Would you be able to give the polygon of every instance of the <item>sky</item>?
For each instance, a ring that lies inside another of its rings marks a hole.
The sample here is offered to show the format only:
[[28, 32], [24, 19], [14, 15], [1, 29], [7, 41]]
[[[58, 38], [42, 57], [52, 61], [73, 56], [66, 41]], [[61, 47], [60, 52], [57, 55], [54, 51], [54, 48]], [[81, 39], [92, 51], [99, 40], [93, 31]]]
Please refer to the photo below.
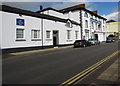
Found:
[[68, 7], [69, 7], [83, 3], [87, 4], [86, 5], [86, 8], [91, 11], [97, 10], [99, 15], [104, 17], [108, 19], [109, 20], [113, 19], [112, 20], [120, 21], [120, 18], [118, 18], [118, 12], [119, 14], [118, 8], [118, 4], [117, 0], [107, 0], [109, 1], [104, 0], [104, 2], [101, 0], [100, 1], [98, 0], [97, 1], [95, 0], [89, 1], [91, 0], [87, 1], [89, 0], [74, 0], [74, 3], [73, 0], [65, 0], [67, 1], [63, 0], [56, 0], [55, 2], [55, 0], [52, 2], [47, 2], [50, 0], [46, 1], [43, 1], [43, 2], [40, 0], [41, 1], [37, 0], [36, 1], [34, 0], [28, 0], [25, 2], [9, 2], [5, 1], [7, 2], [2, 2], [2, 4], [3, 4], [19, 8], [27, 10], [36, 11], [38, 11], [41, 4], [43, 7], [44, 8], [50, 7], [60, 10], [58, 9], [62, 9]]

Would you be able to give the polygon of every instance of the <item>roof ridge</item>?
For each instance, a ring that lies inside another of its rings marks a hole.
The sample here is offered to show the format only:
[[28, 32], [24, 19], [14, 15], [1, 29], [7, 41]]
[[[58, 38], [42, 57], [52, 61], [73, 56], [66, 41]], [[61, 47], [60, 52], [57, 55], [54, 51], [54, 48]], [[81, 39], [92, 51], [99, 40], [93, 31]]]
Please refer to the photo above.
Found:
[[[43, 14], [42, 14], [35, 12], [27, 10], [25, 10], [18, 8], [5, 5], [2, 5], [2, 11], [7, 12], [19, 14], [30, 16], [34, 17], [47, 19], [56, 21], [65, 22], [66, 22], [67, 19], [61, 18], [54, 16]], [[78, 25], [80, 24], [74, 21], [71, 23]]]

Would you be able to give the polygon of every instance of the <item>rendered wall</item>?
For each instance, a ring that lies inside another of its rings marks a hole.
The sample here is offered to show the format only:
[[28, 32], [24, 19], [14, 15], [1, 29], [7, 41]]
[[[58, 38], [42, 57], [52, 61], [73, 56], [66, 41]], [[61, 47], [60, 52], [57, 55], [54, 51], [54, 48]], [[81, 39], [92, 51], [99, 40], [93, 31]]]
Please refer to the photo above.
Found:
[[[80, 37], [80, 26], [73, 25], [73, 27], [71, 28], [67, 28], [65, 25], [65, 23], [52, 21], [44, 19], [44, 30], [43, 28], [44, 32], [44, 39], [43, 37], [44, 41], [44, 45], [52, 45], [53, 43], [53, 31], [56, 30], [59, 32], [59, 45], [68, 44], [73, 44], [76, 39], [75, 38], [75, 31], [78, 31], [79, 32], [78, 36], [79, 34], [78, 38], [80, 39], [81, 35]], [[50, 39], [46, 39], [46, 30], [52, 31], [51, 32], [51, 38]], [[67, 30], [71, 30], [71, 39], [69, 40], [67, 40]]]
[[[41, 20], [40, 18], [36, 18], [28, 16], [21, 15], [23, 16], [21, 17], [18, 15], [20, 14], [16, 14], [4, 12], [2, 14], [2, 26], [3, 24], [2, 29], [2, 49], [11, 48], [25, 47], [36, 46], [41, 46], [41, 41], [31, 41], [31, 31], [32, 29], [36, 29], [41, 31]], [[16, 41], [16, 28], [25, 28], [25, 40], [27, 41]], [[16, 18], [20, 18], [21, 18], [25, 20], [25, 26], [17, 26], [16, 23]]]

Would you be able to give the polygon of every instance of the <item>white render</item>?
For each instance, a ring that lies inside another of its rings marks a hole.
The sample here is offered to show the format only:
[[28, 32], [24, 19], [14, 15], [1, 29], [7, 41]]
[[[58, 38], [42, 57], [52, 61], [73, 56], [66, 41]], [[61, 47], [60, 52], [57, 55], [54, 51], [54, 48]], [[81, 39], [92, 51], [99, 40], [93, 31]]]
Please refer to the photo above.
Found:
[[[52, 33], [56, 31], [57, 31], [56, 39], [57, 41], [57, 45], [65, 45], [72, 44], [76, 41], [74, 40], [79, 40], [84, 39], [89, 40], [87, 39], [95, 38], [95, 33], [98, 37], [96, 38], [101, 42], [106, 40], [105, 27], [105, 20], [101, 18], [99, 18], [95, 16], [84, 10], [82, 10], [70, 11], [66, 13], [62, 13], [52, 10], [48, 10], [40, 13], [43, 14], [54, 16], [63, 19], [67, 19], [69, 20], [65, 22], [51, 20], [49, 19], [44, 19], [30, 16], [24, 15], [20, 15], [16, 13], [13, 13], [1, 11], [0, 12], [2, 12], [2, 28], [0, 28], [0, 32], [2, 32], [2, 35], [0, 35], [0, 44], [2, 49], [18, 48], [27, 47], [47, 46], [53, 46], [53, 38], [55, 34]], [[24, 41], [20, 41], [16, 39], [16, 30], [17, 28], [21, 28], [24, 29]], [[32, 40], [31, 31], [34, 30], [39, 30], [40, 34], [39, 36], [40, 36], [39, 40], [35, 41]], [[20, 26], [16, 25], [16, 20], [17, 18], [24, 19], [25, 21], [25, 26]], [[92, 26], [91, 18], [92, 18], [96, 20], [101, 22], [101, 25], [99, 29], [98, 28], [98, 24], [95, 23], [94, 22]], [[47, 36], [46, 31], [50, 31], [50, 38], [48, 38], [47, 39], [46, 34]], [[70, 32], [70, 39], [67, 38], [67, 33], [68, 29]], [[69, 22], [71, 26], [72, 27], [67, 27], [66, 25], [68, 21]], [[73, 24], [71, 21], [73, 21], [80, 24], [80, 25]], [[88, 27], [86, 27], [85, 21], [87, 20], [88, 22]], [[85, 17], [84, 14], [87, 13], [88, 15], [88, 17]], [[77, 39], [76, 38], [76, 32], [78, 33], [77, 35]], [[81, 27], [82, 25], [82, 29]]]
[[[0, 10], [0, 49], [1, 49], [2, 41], [2, 12]], [[0, 50], [0, 55], [1, 53], [1, 52]]]
[[[4, 12], [2, 12], [2, 26], [3, 24], [2, 29], [2, 49], [11, 48], [27, 47], [34, 46], [41, 46], [41, 41], [31, 41], [31, 30], [34, 29], [40, 29], [41, 25], [40, 26], [41, 22], [40, 20], [42, 20], [37, 18], [21, 15], [23, 16], [21, 17], [17, 14], [10, 13]], [[27, 41], [16, 41], [16, 28], [21, 28], [25, 28], [25, 40]], [[17, 26], [16, 23], [16, 18], [21, 18], [26, 20], [26, 25], [24, 27], [22, 26]]]
[[[67, 20], [67, 18], [71, 20], [75, 21], [79, 23], [81, 23], [80, 21], [80, 17], [82, 17], [82, 21], [81, 19], [82, 23], [83, 27], [82, 33], [84, 34], [82, 34], [84, 39], [89, 40], [87, 39], [95, 38], [94, 35], [95, 34], [99, 35], [98, 36], [98, 40], [101, 41], [101, 42], [106, 40], [105, 28], [106, 28], [105, 24], [105, 20], [100, 18], [96, 17], [93, 15], [93, 19], [95, 19], [99, 21], [101, 21], [101, 27], [102, 28], [98, 29], [98, 23], [96, 28], [95, 22], [94, 25], [93, 23], [94, 27], [93, 29], [92, 26], [90, 19], [92, 18], [92, 14], [91, 14], [87, 12], [88, 16], [88, 18], [84, 17], [84, 13], [87, 11], [81, 10], [82, 16], [80, 16], [80, 10], [72, 11], [74, 12], [70, 11], [69, 12], [64, 14], [51, 10], [48, 10], [43, 12], [42, 13], [50, 15], [54, 15], [54, 16], [62, 18], [66, 18]], [[88, 28], [85, 27], [85, 20], [89, 21], [88, 22]], [[89, 30], [89, 31], [88, 35], [86, 35], [85, 30]], [[104, 20], [104, 22], [102, 21]]]
[[[29, 47], [42, 46], [42, 40], [40, 41], [30, 41], [32, 40], [31, 35], [31, 31], [32, 29], [39, 30], [40, 30], [41, 33], [41, 18], [37, 18], [29, 16], [22, 15], [22, 17], [17, 14], [5, 12], [2, 12], [2, 39], [1, 48], [4, 49], [14, 48]], [[53, 45], [53, 30], [55, 30], [59, 31], [59, 45], [69, 44], [73, 44], [75, 40], [76, 40], [74, 34], [75, 36], [75, 31], [78, 31], [79, 32], [78, 35], [79, 36], [78, 39], [82, 39], [80, 37], [80, 26], [76, 25], [72, 25], [74, 26], [71, 28], [66, 27], [65, 24], [67, 23], [63, 23], [58, 21], [57, 22], [55, 21], [44, 19], [43, 20], [43, 46], [48, 46]], [[24, 28], [25, 30], [25, 37], [23, 38], [27, 41], [16, 41], [16, 28]], [[16, 18], [26, 19], [25, 20], [25, 26], [17, 26], [16, 23]], [[52, 31], [51, 32], [51, 38], [49, 39], [46, 38], [46, 30]], [[71, 30], [71, 39], [69, 40], [67, 40], [67, 33], [66, 35], [67, 30]], [[40, 33], [40, 40], [42, 36], [41, 35]]]
[[[42, 44], [47, 45], [53, 45], [53, 40], [52, 42], [53, 33], [52, 35], [53, 32], [52, 31], [57, 31], [55, 30], [59, 31], [59, 44], [73, 44], [76, 39], [75, 38], [75, 33], [73, 32], [78, 31], [79, 33], [78, 35], [79, 37], [77, 38], [82, 39], [80, 38], [80, 27], [79, 26], [73, 25], [73, 27], [71, 28], [67, 28], [65, 25], [65, 23], [59, 22], [57, 22], [49, 20], [44, 19], [44, 23], [43, 21], [44, 25], [44, 30], [43, 28], [44, 32], [43, 35], [44, 33], [44, 39], [43, 37], [44, 41], [43, 40], [44, 43]], [[47, 30], [51, 31], [51, 36], [50, 40], [51, 39], [50, 41], [47, 41], [46, 36], [45, 38], [46, 34], [45, 31]], [[67, 30], [71, 30], [71, 36], [72, 36], [70, 40], [67, 40]]]

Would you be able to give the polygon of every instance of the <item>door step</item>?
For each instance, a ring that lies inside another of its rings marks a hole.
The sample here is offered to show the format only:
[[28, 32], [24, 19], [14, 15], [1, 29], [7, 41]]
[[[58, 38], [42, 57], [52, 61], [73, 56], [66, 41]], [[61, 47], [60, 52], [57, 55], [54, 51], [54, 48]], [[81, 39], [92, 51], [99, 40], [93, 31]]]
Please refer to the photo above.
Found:
[[58, 48], [58, 46], [53, 47], [56, 48]]

